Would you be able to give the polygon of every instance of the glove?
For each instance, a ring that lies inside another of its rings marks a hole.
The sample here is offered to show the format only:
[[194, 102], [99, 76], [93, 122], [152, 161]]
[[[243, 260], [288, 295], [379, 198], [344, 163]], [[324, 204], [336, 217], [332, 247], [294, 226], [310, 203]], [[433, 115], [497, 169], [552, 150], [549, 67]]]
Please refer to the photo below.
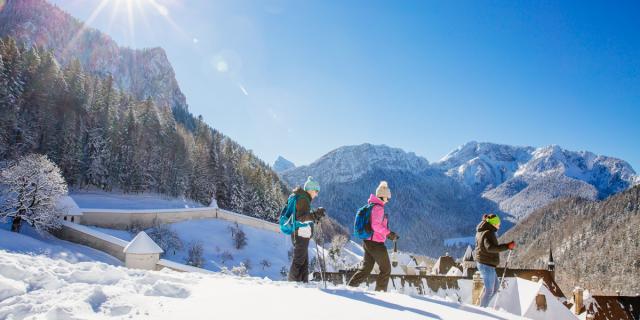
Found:
[[399, 237], [396, 233], [392, 231], [393, 232], [391, 232], [387, 235], [387, 239], [394, 241], [399, 239]]
[[325, 214], [325, 209], [322, 207], [318, 207], [312, 214], [313, 218], [316, 221], [318, 221], [327, 214]]
[[512, 250], [516, 248], [516, 243], [513, 241], [512, 241], [508, 243], [507, 246], [509, 250]]

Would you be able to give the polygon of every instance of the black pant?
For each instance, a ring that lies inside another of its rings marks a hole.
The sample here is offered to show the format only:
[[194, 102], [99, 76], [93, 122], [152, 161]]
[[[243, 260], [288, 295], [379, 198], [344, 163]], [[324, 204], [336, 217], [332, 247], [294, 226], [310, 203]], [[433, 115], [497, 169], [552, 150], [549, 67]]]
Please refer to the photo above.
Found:
[[292, 242], [294, 246], [293, 250], [293, 254], [292, 261], [288, 276], [288, 281], [298, 282], [302, 282], [307, 283], [309, 271], [308, 270], [309, 265], [308, 252], [308, 247], [310, 240], [309, 238], [299, 237], [292, 234]]
[[353, 276], [348, 283], [349, 286], [358, 287], [370, 274], [376, 262], [378, 264], [380, 271], [376, 279], [376, 284], [375, 291], [386, 291], [391, 271], [391, 266], [386, 246], [382, 243], [366, 240], [365, 239], [363, 244], [364, 250], [364, 260], [362, 266]]

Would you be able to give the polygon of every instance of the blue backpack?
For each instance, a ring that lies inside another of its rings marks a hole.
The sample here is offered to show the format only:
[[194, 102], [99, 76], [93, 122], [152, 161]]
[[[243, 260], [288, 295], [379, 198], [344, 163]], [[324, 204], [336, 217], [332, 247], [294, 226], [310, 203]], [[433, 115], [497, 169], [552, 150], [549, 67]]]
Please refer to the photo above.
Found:
[[360, 239], [369, 239], [373, 236], [373, 231], [371, 225], [371, 215], [372, 209], [376, 204], [368, 204], [358, 209], [358, 210], [355, 216], [353, 231], [354, 236]]
[[296, 206], [299, 195], [293, 194], [289, 196], [286, 204], [281, 211], [280, 215], [279, 222], [280, 229], [283, 234], [290, 235], [298, 228], [312, 224], [312, 222], [300, 222], [296, 220]]

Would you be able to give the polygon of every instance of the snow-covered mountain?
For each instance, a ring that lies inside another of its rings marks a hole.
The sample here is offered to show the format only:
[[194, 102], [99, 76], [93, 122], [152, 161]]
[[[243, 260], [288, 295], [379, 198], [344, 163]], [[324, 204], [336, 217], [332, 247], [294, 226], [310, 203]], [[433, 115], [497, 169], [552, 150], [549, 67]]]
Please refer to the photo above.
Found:
[[303, 183], [310, 174], [312, 177], [314, 172], [322, 172], [322, 179], [324, 182], [339, 183], [344, 183], [358, 180], [364, 175], [373, 170], [379, 169], [396, 171], [419, 172], [429, 168], [429, 164], [427, 160], [410, 152], [406, 152], [398, 148], [393, 148], [383, 145], [361, 144], [363, 145], [341, 147], [330, 152], [320, 158], [308, 166], [300, 166], [286, 173], [286, 179], [293, 185]]
[[170, 109], [187, 110], [186, 98], [181, 91], [175, 78], [174, 70], [169, 62], [165, 52], [162, 48], [153, 48], [138, 50], [121, 47], [107, 35], [84, 24], [59, 8], [43, 0], [7, 0], [4, 7], [0, 6], [0, 37], [12, 36], [19, 42], [24, 43], [28, 46], [35, 45], [52, 51], [59, 62], [66, 65], [75, 59], [79, 60], [84, 70], [100, 77], [111, 75], [121, 89], [131, 93], [136, 100], [143, 100], [150, 96], [157, 106]]
[[570, 151], [554, 145], [539, 148], [527, 147], [518, 147], [488, 143], [480, 143], [472, 141], [451, 152], [434, 165], [472, 190], [482, 193], [484, 197], [498, 203], [502, 211], [508, 212], [517, 218], [522, 218], [532, 211], [551, 202], [555, 199], [572, 196], [595, 200], [604, 198], [627, 189], [640, 181], [632, 167], [626, 161], [606, 156], [597, 155], [587, 151]]
[[460, 247], [458, 252], [451, 248], [445, 248], [443, 240], [447, 238], [468, 236], [484, 211], [496, 209], [491, 202], [472, 192], [440, 170], [429, 165], [427, 160], [412, 153], [382, 145], [363, 144], [363, 145], [342, 147], [332, 151], [308, 166], [302, 166], [280, 173], [290, 186], [301, 185], [311, 175], [320, 182], [322, 190], [313, 205], [326, 207], [328, 214], [345, 227], [351, 228], [356, 210], [367, 202], [368, 196], [373, 193], [381, 180], [388, 180], [393, 194], [392, 200], [387, 206], [391, 229], [400, 234], [399, 246], [403, 250], [421, 253], [436, 257], [448, 251], [453, 254], [462, 254], [464, 247]]
[[436, 256], [447, 250], [454, 255], [462, 253], [463, 248], [446, 248], [442, 245], [445, 239], [472, 236], [481, 214], [489, 210], [500, 212], [511, 222], [516, 222], [534, 210], [563, 197], [578, 197], [595, 200], [623, 191], [640, 182], [640, 178], [626, 161], [584, 151], [578, 152], [565, 150], [557, 146], [535, 148], [473, 142], [469, 142], [453, 151], [437, 162], [430, 164], [426, 159], [396, 148], [367, 144], [339, 148], [330, 152], [311, 164], [279, 173], [290, 186], [302, 184], [308, 176], [314, 176], [321, 184], [323, 189], [316, 204], [325, 206], [336, 220], [345, 226], [350, 228], [355, 210], [364, 204], [368, 195], [372, 193], [380, 180], [389, 180], [395, 198], [389, 205], [392, 227], [404, 234], [405, 249]]
[[295, 164], [292, 162], [286, 159], [281, 156], [279, 156], [274, 163], [273, 168], [273, 170], [279, 173], [290, 169], [295, 168]]

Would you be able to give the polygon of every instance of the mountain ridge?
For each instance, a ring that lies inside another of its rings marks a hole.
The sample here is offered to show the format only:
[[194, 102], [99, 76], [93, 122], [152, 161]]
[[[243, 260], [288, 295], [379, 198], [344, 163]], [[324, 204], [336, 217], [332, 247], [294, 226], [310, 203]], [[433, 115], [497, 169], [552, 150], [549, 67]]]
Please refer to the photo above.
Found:
[[[352, 212], [365, 203], [367, 196], [372, 193], [380, 180], [389, 180], [394, 197], [388, 207], [393, 211], [401, 211], [411, 218], [403, 217], [395, 221], [409, 226], [395, 226], [404, 232], [429, 232], [428, 236], [420, 235], [410, 236], [406, 245], [412, 250], [437, 256], [446, 250], [453, 254], [461, 254], [464, 248], [447, 248], [437, 242], [448, 238], [471, 236], [482, 214], [490, 211], [502, 214], [506, 222], [504, 230], [531, 212], [560, 198], [569, 197], [579, 197], [593, 200], [600, 199], [602, 195], [627, 189], [638, 179], [631, 166], [623, 160], [597, 155], [590, 152], [571, 152], [554, 145], [539, 148], [502, 145], [472, 141], [454, 150], [437, 162], [430, 163], [424, 158], [398, 148], [381, 145], [364, 144], [337, 148], [324, 155], [309, 165], [301, 166], [278, 173], [291, 186], [302, 184], [308, 176], [314, 176], [321, 184], [323, 189], [317, 203], [326, 207], [342, 225], [349, 228], [352, 221]], [[447, 222], [448, 230], [430, 225], [439, 218]], [[589, 170], [600, 174], [600, 181], [587, 174]], [[585, 168], [585, 174], [580, 174], [574, 168]]]
[[63, 65], [67, 65], [75, 59], [79, 60], [84, 70], [98, 77], [113, 76], [120, 89], [129, 92], [139, 101], [151, 97], [158, 107], [188, 111], [186, 99], [177, 82], [174, 71], [164, 50], [159, 47], [136, 49], [120, 46], [108, 35], [87, 25], [58, 7], [43, 0], [7, 0], [4, 7], [0, 8], [0, 37], [11, 36], [28, 47], [35, 46], [53, 51], [55, 57]]

